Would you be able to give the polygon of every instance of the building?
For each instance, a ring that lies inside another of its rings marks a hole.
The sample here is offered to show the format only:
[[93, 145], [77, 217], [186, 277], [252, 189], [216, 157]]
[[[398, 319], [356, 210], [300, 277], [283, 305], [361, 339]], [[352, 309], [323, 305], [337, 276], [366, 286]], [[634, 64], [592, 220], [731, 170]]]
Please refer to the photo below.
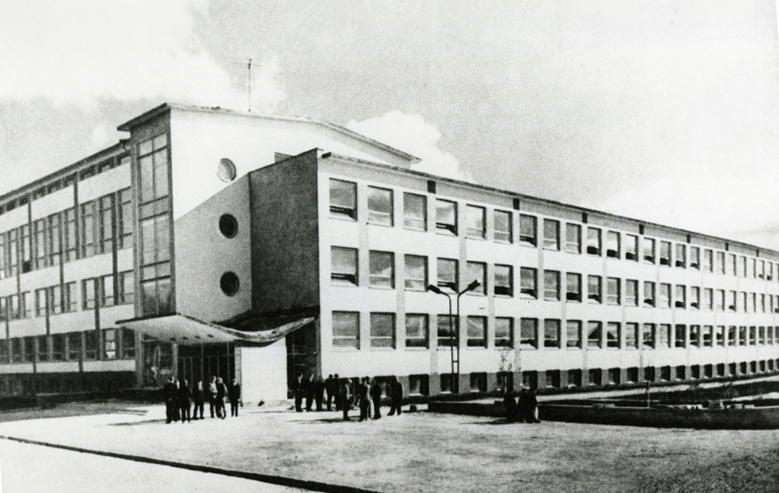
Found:
[[[779, 365], [779, 252], [732, 241], [413, 171], [415, 157], [331, 124], [302, 119], [257, 116], [216, 109], [162, 105], [118, 127], [130, 135], [119, 144], [0, 198], [0, 311], [6, 330], [0, 345], [0, 382], [5, 393], [158, 385], [173, 372], [193, 381], [213, 375], [242, 380], [245, 401], [281, 400], [297, 374], [400, 377], [408, 394], [487, 392], [506, 385], [551, 388], [642, 385], [646, 382], [700, 381], [777, 373]], [[448, 300], [427, 288], [432, 284], [459, 304], [459, 320], [451, 319]]]

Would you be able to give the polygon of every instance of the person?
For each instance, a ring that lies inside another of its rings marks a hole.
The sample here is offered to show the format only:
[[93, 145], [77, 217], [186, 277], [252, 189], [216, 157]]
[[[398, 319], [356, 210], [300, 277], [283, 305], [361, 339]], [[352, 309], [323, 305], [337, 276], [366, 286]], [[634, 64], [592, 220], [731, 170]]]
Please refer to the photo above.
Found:
[[225, 403], [225, 399], [227, 395], [227, 390], [225, 385], [221, 377], [219, 377], [216, 384], [217, 390], [216, 404], [217, 408], [217, 416], [222, 419], [225, 419], [226, 415]]
[[191, 404], [192, 392], [186, 380], [182, 378], [179, 380], [178, 397], [178, 406], [180, 410], [180, 415], [182, 423], [191, 422], [190, 409]]
[[236, 381], [238, 380], [234, 378], [231, 386], [229, 390], [229, 396], [231, 407], [231, 417], [238, 417], [238, 407], [240, 403], [241, 399], [241, 385]]
[[325, 384], [321, 377], [317, 377], [313, 385], [314, 394], [315, 398], [316, 406], [316, 411], [319, 412], [323, 411], [322, 405], [324, 396], [325, 388]]
[[339, 375], [336, 373], [333, 377], [333, 387], [335, 391], [334, 399], [335, 403], [335, 410], [337, 411], [342, 410], [341, 398], [340, 393], [340, 389], [341, 383]]
[[166, 424], [168, 424], [175, 420], [176, 415], [177, 393], [177, 387], [175, 377], [171, 376], [168, 382], [164, 385], [163, 390], [166, 407]]
[[375, 378], [372, 382], [370, 389], [370, 394], [374, 407], [374, 415], [373, 419], [380, 419], [381, 415], [380, 411], [382, 392], [382, 388], [378, 381]]
[[336, 392], [335, 392], [333, 375], [330, 373], [324, 383], [325, 385], [325, 389], [327, 393], [327, 402], [326, 400], [327, 411], [332, 411], [332, 405], [334, 398]]
[[506, 388], [504, 395], [503, 402], [507, 421], [511, 423], [515, 421], [516, 416], [517, 412], [517, 406], [513, 392], [510, 388]]
[[[194, 414], [193, 419], [197, 420], [200, 419], [204, 419], [204, 395], [203, 382], [201, 379], [197, 384], [193, 391], [194, 408], [193, 413]], [[198, 417], [198, 410], [200, 415], [198, 419]]]
[[344, 379], [340, 384], [339, 396], [339, 400], [343, 414], [343, 421], [351, 421], [348, 415], [351, 405], [351, 401], [353, 394], [350, 384], [349, 379]]
[[360, 416], [358, 421], [361, 422], [369, 418], [370, 402], [368, 397], [369, 393], [368, 378], [364, 376], [362, 382], [358, 382], [359, 407], [360, 411]]
[[527, 404], [528, 420], [527, 422], [532, 423], [540, 423], [540, 421], [537, 417], [537, 400], [535, 390], [531, 388], [528, 392]]
[[294, 382], [294, 386], [293, 390], [295, 403], [295, 412], [302, 412], [303, 387], [303, 382], [304, 376], [301, 374], [299, 374]]
[[314, 391], [314, 384], [313, 379], [310, 373], [305, 376], [303, 381], [304, 387], [304, 393], [306, 400], [306, 412], [311, 412], [313, 403]]
[[209, 405], [211, 418], [215, 418], [215, 411], [217, 411], [217, 416], [218, 418], [217, 391], [217, 383], [216, 376], [212, 376], [209, 383], [208, 392]]
[[398, 381], [397, 377], [393, 376], [390, 385], [390, 389], [391, 407], [390, 411], [387, 415], [394, 415], [396, 411], [398, 416], [401, 414], [401, 406], [403, 394], [403, 387], [402, 382]]

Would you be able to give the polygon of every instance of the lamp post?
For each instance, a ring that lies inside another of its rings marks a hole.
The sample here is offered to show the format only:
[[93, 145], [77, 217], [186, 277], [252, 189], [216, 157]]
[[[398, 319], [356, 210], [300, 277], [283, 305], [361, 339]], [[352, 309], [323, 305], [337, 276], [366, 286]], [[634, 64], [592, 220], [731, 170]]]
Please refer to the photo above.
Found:
[[[466, 288], [457, 293], [456, 287], [453, 282], [448, 285], [457, 295], [457, 324], [453, 323], [452, 302], [451, 294], [442, 291], [438, 286], [432, 284], [427, 286], [427, 290], [437, 294], [446, 296], [448, 300], [449, 312], [450, 336], [451, 375], [453, 393], [459, 393], [459, 339], [460, 333], [459, 329], [460, 309], [460, 297], [464, 294], [475, 289], [480, 286], [480, 282], [474, 279]], [[455, 349], [457, 354], [455, 359]], [[454, 367], [457, 362], [457, 368]], [[455, 330], [457, 335], [455, 336]]]

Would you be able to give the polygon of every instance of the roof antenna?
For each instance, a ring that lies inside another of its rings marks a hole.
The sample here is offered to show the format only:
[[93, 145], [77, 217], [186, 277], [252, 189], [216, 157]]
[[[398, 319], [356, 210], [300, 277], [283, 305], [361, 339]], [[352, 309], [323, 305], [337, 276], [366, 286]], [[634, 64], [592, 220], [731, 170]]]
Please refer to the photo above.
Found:
[[247, 68], [248, 72], [248, 112], [251, 112], [251, 89], [252, 83], [251, 70], [252, 60], [250, 57], [248, 60], [248, 64]]

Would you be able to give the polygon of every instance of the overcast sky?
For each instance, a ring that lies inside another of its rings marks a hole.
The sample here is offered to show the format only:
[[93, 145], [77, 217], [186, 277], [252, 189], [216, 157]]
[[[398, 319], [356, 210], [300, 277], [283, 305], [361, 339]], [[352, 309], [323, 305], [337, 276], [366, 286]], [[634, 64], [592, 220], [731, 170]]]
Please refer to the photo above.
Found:
[[287, 2], [245, 0], [21, 1], [0, 0], [0, 194], [111, 145], [121, 137], [115, 126], [165, 101], [248, 109], [246, 60], [253, 58], [253, 111], [319, 118], [341, 124], [423, 158], [420, 169], [511, 190], [779, 249], [779, 145], [779, 49], [775, 0], [731, 1], [597, 1], [541, 0], [516, 2], [428, 1], [389, 2], [371, 1]]

